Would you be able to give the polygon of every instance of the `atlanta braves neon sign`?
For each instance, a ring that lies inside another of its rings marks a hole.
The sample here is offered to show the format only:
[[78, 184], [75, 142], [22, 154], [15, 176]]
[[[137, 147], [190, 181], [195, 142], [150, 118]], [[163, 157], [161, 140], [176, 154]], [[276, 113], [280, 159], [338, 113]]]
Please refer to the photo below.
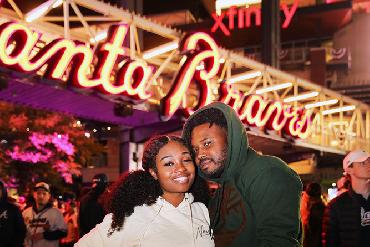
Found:
[[[34, 73], [46, 67], [43, 77], [62, 80], [66, 78], [76, 87], [89, 88], [95, 88], [107, 94], [122, 95], [135, 99], [147, 100], [152, 96], [147, 90], [152, 83], [150, 79], [153, 73], [153, 67], [142, 60], [130, 60], [126, 53], [123, 44], [129, 28], [125, 25], [116, 25], [109, 28], [107, 41], [99, 46], [96, 53], [88, 46], [79, 42], [66, 39], [57, 39], [47, 44], [31, 56], [41, 35], [21, 24], [13, 22], [8, 22], [0, 25], [0, 65], [19, 71], [27, 73]], [[186, 60], [180, 69], [166, 96], [161, 99], [161, 115], [171, 117], [180, 107], [183, 98], [191, 83], [197, 83], [199, 88], [199, 97], [196, 107], [186, 107], [182, 110], [187, 116], [201, 107], [211, 103], [210, 80], [216, 76], [220, 68], [220, 56], [216, 42], [207, 34], [201, 32], [186, 36], [180, 45], [181, 53], [186, 55]], [[224, 102], [234, 108], [243, 122], [249, 125], [280, 131], [295, 137], [305, 138], [308, 136], [311, 119], [310, 113], [297, 109], [278, 101], [273, 102], [267, 101], [258, 95], [245, 95], [233, 89], [231, 84], [227, 82], [220, 83], [218, 101]], [[94, 62], [94, 54], [98, 58], [91, 73], [91, 66]], [[198, 70], [197, 65], [204, 64], [204, 69]], [[118, 61], [123, 61], [122, 65], [118, 67]]]

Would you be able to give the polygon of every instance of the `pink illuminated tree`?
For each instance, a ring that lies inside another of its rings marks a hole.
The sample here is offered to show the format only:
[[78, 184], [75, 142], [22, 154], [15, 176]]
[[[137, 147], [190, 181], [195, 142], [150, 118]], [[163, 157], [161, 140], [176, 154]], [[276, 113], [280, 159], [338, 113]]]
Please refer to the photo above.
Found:
[[81, 176], [81, 167], [92, 163], [93, 155], [104, 151], [104, 147], [96, 141], [93, 137], [88, 138], [84, 135], [86, 131], [82, 125], [77, 125], [76, 121], [73, 117], [57, 113], [42, 111], [0, 102], [0, 110], [1, 114], [0, 123], [0, 175], [5, 181], [10, 183], [15, 186], [22, 192], [32, 187], [33, 182], [41, 179], [47, 181], [62, 190], [73, 182], [74, 178]]

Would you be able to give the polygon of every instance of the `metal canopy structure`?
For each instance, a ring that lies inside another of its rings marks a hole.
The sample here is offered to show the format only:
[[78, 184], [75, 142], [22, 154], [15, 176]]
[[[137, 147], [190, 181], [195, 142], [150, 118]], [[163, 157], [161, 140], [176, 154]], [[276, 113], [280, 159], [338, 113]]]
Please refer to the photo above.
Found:
[[[22, 9], [22, 1], [8, 0], [0, 10], [0, 23], [11, 20], [17, 21], [43, 34], [41, 39], [44, 44], [56, 38], [64, 38], [78, 40], [85, 43], [94, 48], [97, 42], [105, 38], [108, 27], [113, 24], [124, 23], [129, 26], [129, 32], [126, 52], [131, 59], [144, 60], [149, 64], [156, 66], [156, 71], [151, 79], [152, 83], [150, 90], [153, 96], [149, 101], [138, 104], [134, 108], [146, 112], [155, 109], [161, 99], [167, 94], [172, 82], [183, 62], [184, 57], [177, 49], [179, 41], [183, 38], [184, 34], [173, 28], [156, 23], [143, 16], [137, 15], [119, 7], [96, 0], [52, 0], [46, 1], [27, 12]], [[361, 102], [337, 93], [295, 76], [257, 62], [234, 52], [219, 47], [222, 65], [222, 72], [211, 81], [213, 96], [216, 100], [220, 82], [227, 81], [232, 83], [234, 89], [240, 91], [245, 95], [257, 93], [270, 100], [278, 100], [291, 105], [312, 110], [314, 114], [311, 136], [304, 140], [296, 140], [300, 144], [322, 150], [330, 150], [334, 152], [343, 153], [350, 149], [361, 148], [370, 151], [370, 106]], [[195, 105], [199, 96], [197, 86], [192, 84], [182, 104]], [[116, 96], [104, 96], [85, 90], [83, 95], [93, 97], [99, 97], [111, 103], [121, 99]], [[128, 126], [136, 126], [134, 118], [121, 121]], [[279, 134], [270, 134], [271, 138], [280, 138]], [[38, 75], [42, 77], [42, 71]], [[142, 125], [147, 125], [150, 121]]]

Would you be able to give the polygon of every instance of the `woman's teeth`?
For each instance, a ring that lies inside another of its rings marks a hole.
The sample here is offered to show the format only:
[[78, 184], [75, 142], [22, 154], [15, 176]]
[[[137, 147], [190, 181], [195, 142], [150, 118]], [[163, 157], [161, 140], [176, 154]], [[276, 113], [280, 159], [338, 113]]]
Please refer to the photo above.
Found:
[[188, 177], [177, 177], [179, 178], [175, 178], [174, 180], [179, 183], [187, 183], [189, 181]]

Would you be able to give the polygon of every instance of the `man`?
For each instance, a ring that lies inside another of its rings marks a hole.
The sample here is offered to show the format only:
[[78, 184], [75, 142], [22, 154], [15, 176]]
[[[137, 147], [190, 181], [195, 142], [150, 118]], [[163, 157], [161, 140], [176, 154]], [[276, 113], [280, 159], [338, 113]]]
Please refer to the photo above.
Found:
[[95, 225], [100, 223], [104, 220], [105, 212], [103, 206], [99, 200], [99, 198], [104, 192], [108, 184], [108, 177], [104, 173], [99, 173], [94, 176], [93, 180], [93, 184], [91, 190], [81, 198], [80, 202], [80, 206], [78, 218], [79, 223], [80, 237], [81, 237], [87, 233], [96, 226]]
[[35, 202], [32, 206], [26, 209], [23, 213], [23, 217], [26, 223], [27, 229], [27, 235], [25, 243], [25, 247], [59, 247], [59, 239], [61, 239], [67, 235], [67, 227], [64, 221], [63, 215], [57, 208], [53, 208], [52, 204], [50, 202], [50, 189], [49, 184], [42, 182], [36, 184], [33, 190], [33, 195]]
[[195, 160], [198, 167], [200, 175], [218, 183], [220, 187], [216, 192], [209, 205], [211, 221], [211, 226], [214, 230], [216, 246], [251, 246], [255, 247], [262, 246], [300, 246], [298, 235], [300, 222], [299, 209], [300, 198], [302, 190], [302, 184], [297, 174], [293, 171], [282, 161], [275, 157], [259, 155], [249, 146], [246, 132], [242, 123], [233, 109], [223, 103], [217, 102], [198, 110], [187, 121], [184, 127], [183, 136], [193, 148]]
[[7, 190], [5, 184], [0, 180], [0, 240], [1, 246], [8, 247], [19, 247], [23, 246], [23, 242], [25, 238], [26, 232], [26, 227], [23, 220], [22, 215], [20, 211], [17, 206], [9, 202], [8, 199]]
[[335, 246], [358, 247], [370, 246], [370, 200], [369, 196], [370, 192], [370, 154], [361, 150], [357, 150], [349, 153], [343, 160], [343, 167], [345, 174], [350, 181], [350, 186], [348, 191], [344, 192], [332, 200], [328, 205], [325, 214], [323, 224], [323, 246], [331, 247]]

